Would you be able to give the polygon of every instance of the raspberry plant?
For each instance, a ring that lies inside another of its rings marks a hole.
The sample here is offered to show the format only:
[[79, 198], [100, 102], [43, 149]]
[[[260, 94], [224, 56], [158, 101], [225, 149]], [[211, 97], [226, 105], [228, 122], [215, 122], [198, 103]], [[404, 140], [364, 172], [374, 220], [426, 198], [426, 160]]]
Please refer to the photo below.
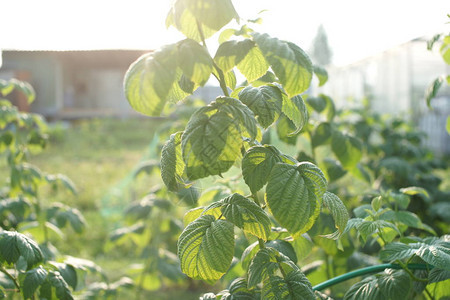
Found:
[[[381, 191], [373, 196], [372, 205], [360, 209], [357, 218], [350, 219], [346, 207], [337, 195], [328, 190], [328, 180], [337, 180], [347, 172], [370, 181], [370, 177], [359, 162], [363, 155], [363, 145], [358, 139], [341, 131], [334, 119], [335, 109], [332, 99], [322, 94], [316, 97], [306, 95], [316, 75], [320, 86], [328, 80], [325, 69], [313, 64], [307, 54], [297, 45], [252, 30], [251, 19], [237, 29], [228, 28], [221, 31], [219, 39], [220, 44], [214, 56], [209, 53], [206, 40], [234, 19], [241, 22], [230, 0], [176, 0], [171, 8], [166, 20], [167, 26], [173, 26], [185, 35], [186, 39], [142, 56], [130, 66], [124, 81], [125, 93], [130, 104], [137, 111], [150, 116], [157, 116], [164, 112], [168, 104], [183, 100], [208, 81], [211, 75], [217, 79], [223, 94], [193, 113], [184, 129], [172, 134], [161, 150], [161, 177], [168, 190], [178, 193], [195, 185], [197, 181], [214, 176], [221, 176], [227, 187], [218, 190], [208, 203], [190, 210], [186, 214], [184, 220], [186, 226], [178, 239], [178, 255], [182, 272], [191, 278], [213, 283], [223, 277], [236, 263], [236, 241], [243, 235], [251, 242], [240, 258], [246, 273], [235, 279], [227, 289], [217, 294], [207, 293], [201, 299], [315, 299], [324, 295], [314, 292], [330, 286], [324, 285], [313, 287], [297, 263], [302, 243], [308, 243], [313, 226], [320, 221], [322, 211], [328, 211], [334, 221], [335, 232], [326, 236], [335, 248], [343, 249], [340, 238], [350, 230], [364, 243], [370, 240], [385, 248], [381, 254], [381, 259], [397, 263], [383, 265], [365, 271], [359, 275], [387, 270], [352, 286], [345, 295], [345, 299], [393, 299], [402, 295], [422, 293], [426, 288], [412, 290], [412, 281], [434, 283], [447, 280], [450, 262], [448, 236], [427, 239], [415, 238], [393, 241], [403, 236], [408, 226], [434, 232], [422, 224], [414, 214], [402, 211], [409, 196], [424, 192], [414, 187], [403, 190], [405, 195], [399, 196]], [[280, 141], [295, 145], [299, 136], [309, 138], [311, 150], [300, 152], [296, 158], [281, 152], [271, 142], [271, 128], [275, 128]], [[316, 147], [327, 145], [337, 160], [325, 159], [320, 164], [326, 168], [324, 173], [317, 163]], [[236, 69], [246, 78], [246, 83], [236, 86]], [[423, 271], [420, 278], [411, 271], [416, 269]], [[431, 249], [439, 249], [436, 260]], [[245, 188], [239, 181], [245, 182]]]

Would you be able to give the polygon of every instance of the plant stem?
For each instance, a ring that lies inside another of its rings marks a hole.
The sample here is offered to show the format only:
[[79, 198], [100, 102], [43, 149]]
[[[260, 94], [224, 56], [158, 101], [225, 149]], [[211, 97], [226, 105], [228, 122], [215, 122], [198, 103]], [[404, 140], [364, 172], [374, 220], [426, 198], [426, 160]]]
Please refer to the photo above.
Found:
[[405, 264], [399, 260], [397, 260], [398, 265], [400, 265], [403, 270], [415, 281], [424, 282], [428, 282], [428, 279], [424, 278], [419, 278], [414, 275], [409, 269], [407, 264]]
[[426, 286], [424, 290], [426, 294], [430, 299], [430, 300], [434, 300], [435, 299], [430, 293], [427, 288]]
[[17, 281], [15, 277], [10, 274], [3, 266], [0, 266], [0, 272], [4, 273], [7, 277], [11, 279], [16, 287], [18, 292], [20, 292], [20, 286]]

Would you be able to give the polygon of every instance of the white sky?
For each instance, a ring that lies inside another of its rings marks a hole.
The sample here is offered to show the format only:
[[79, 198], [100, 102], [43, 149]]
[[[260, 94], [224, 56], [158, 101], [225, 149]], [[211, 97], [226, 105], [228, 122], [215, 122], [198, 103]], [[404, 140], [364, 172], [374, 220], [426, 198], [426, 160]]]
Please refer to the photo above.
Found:
[[[450, 25], [445, 26], [450, 8], [450, 0], [339, 0], [232, 0], [241, 18], [256, 18], [258, 12], [264, 9], [269, 10], [262, 14], [264, 24], [254, 26], [257, 31], [266, 32], [275, 37], [292, 41], [304, 49], [308, 49], [319, 25], [324, 24], [334, 55], [332, 60], [337, 64], [349, 63], [420, 36], [449, 30]], [[0, 0], [0, 49], [45, 50], [111, 49], [153, 49], [168, 43], [175, 42], [183, 38], [175, 29], [165, 29], [165, 18], [170, 6], [171, 0]], [[211, 43], [218, 39], [215, 35]]]

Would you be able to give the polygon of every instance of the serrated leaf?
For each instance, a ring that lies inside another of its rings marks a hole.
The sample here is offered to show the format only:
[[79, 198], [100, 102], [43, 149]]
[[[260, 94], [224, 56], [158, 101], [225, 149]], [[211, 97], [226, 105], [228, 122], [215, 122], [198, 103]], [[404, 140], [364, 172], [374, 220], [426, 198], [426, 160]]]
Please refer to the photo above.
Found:
[[335, 129], [332, 133], [331, 143], [331, 147], [333, 152], [341, 163], [345, 169], [352, 169], [356, 167], [362, 157], [362, 146], [361, 142], [357, 139], [351, 136], [345, 135]]
[[294, 132], [289, 133], [289, 135], [294, 135], [300, 132], [303, 127], [308, 121], [308, 112], [305, 104], [301, 96], [298, 95], [291, 98], [283, 97], [282, 111], [286, 117], [290, 119], [296, 128]]
[[62, 300], [73, 300], [73, 298], [69, 289], [69, 286], [59, 272], [55, 271], [50, 271], [48, 275], [48, 279], [52, 287], [55, 288], [56, 295], [57, 299]]
[[21, 284], [23, 295], [25, 299], [33, 298], [33, 296], [37, 288], [44, 282], [47, 277], [47, 272], [42, 266], [38, 266], [40, 267], [28, 271], [24, 274], [24, 278], [22, 284]]
[[181, 69], [186, 77], [192, 82], [202, 86], [207, 82], [211, 74], [213, 67], [213, 62], [207, 50], [203, 47], [197, 42], [191, 39], [186, 39], [177, 43], [178, 51], [177, 59], [178, 65]]
[[276, 272], [278, 268], [277, 256], [279, 255], [278, 251], [272, 248], [264, 248], [259, 250], [252, 260], [249, 266], [248, 271], [248, 285], [250, 289], [260, 283], [264, 278], [268, 277]]
[[208, 210], [220, 207], [222, 213], [226, 220], [232, 223], [236, 226], [264, 240], [267, 240], [270, 233], [271, 223], [269, 217], [261, 207], [254, 202], [239, 194], [236, 193], [210, 205], [203, 211], [207, 212]]
[[289, 120], [284, 114], [279, 117], [276, 128], [279, 139], [284, 142], [291, 145], [296, 145], [297, 140], [297, 136], [296, 135], [292, 135], [291, 133], [296, 131], [296, 127], [294, 123], [290, 120]]
[[319, 80], [319, 87], [324, 85], [328, 80], [328, 73], [325, 68], [322, 67], [317, 65], [313, 65], [313, 69], [314, 73], [317, 77]]
[[37, 263], [43, 261], [43, 255], [37, 243], [23, 234], [16, 232], [8, 231], [4, 231], [0, 233], [0, 259], [9, 263], [16, 263], [21, 256], [26, 260], [27, 264], [27, 268], [30, 268]]
[[315, 165], [307, 162], [303, 162], [296, 165], [290, 165], [283, 163], [276, 164], [271, 171], [266, 189], [266, 195], [267, 203], [273, 215], [278, 222], [292, 234], [297, 235], [305, 232], [311, 228], [320, 211], [322, 197], [326, 190], [327, 183], [323, 174]]
[[444, 281], [450, 279], [450, 270], [445, 270], [437, 268], [433, 268], [429, 273], [428, 280], [429, 278], [429, 283], [432, 283]]
[[177, 76], [177, 63], [176, 61], [177, 49], [176, 45], [172, 44], [164, 47], [159, 50], [142, 56], [131, 65], [126, 73], [124, 81], [124, 88], [126, 97], [132, 107], [137, 111], [146, 115], [155, 116], [159, 115], [162, 111], [168, 98], [174, 84]]
[[164, 183], [170, 191], [178, 191], [180, 182], [183, 183], [182, 177], [185, 168], [185, 164], [182, 157], [181, 146], [181, 136], [184, 132], [178, 132], [171, 135], [169, 139], [164, 145], [161, 152], [161, 177]]
[[265, 128], [269, 127], [277, 118], [281, 112], [283, 102], [284, 103], [282, 94], [278, 87], [271, 85], [265, 85], [257, 87], [248, 86], [239, 92], [238, 96], [241, 101], [252, 110], [256, 117], [259, 123]]
[[347, 210], [345, 206], [338, 196], [330, 192], [325, 192], [323, 196], [323, 203], [330, 211], [334, 219], [336, 228], [342, 233], [344, 230], [346, 226], [349, 219], [349, 215]]
[[362, 299], [375, 300], [379, 299], [394, 300], [407, 297], [409, 295], [412, 285], [411, 280], [408, 274], [402, 270], [398, 270], [386, 269], [385, 272], [378, 274], [378, 276], [370, 276], [355, 284], [348, 290], [344, 297], [345, 300], [353, 300]]
[[426, 91], [425, 96], [426, 102], [428, 107], [431, 107], [431, 100], [436, 97], [436, 96], [440, 89], [444, 81], [444, 77], [443, 76], [439, 76], [441, 77], [436, 78], [428, 87]]
[[313, 70], [311, 61], [304, 51], [299, 47], [292, 43], [273, 38], [266, 34], [253, 33], [252, 36], [265, 58], [269, 63], [272, 69], [289, 96], [292, 97], [301, 93], [307, 90], [311, 82]]
[[242, 172], [244, 180], [249, 187], [253, 194], [258, 191], [266, 184], [269, 177], [271, 171], [275, 164], [282, 161], [281, 154], [275, 147], [271, 146], [254, 146], [247, 151], [244, 156], [242, 160]]
[[201, 41], [202, 37], [199, 31], [198, 26], [200, 27], [204, 38], [207, 38], [211, 36], [234, 18], [238, 18], [237, 14], [230, 0], [177, 0], [174, 3], [166, 19], [166, 25], [167, 27], [172, 25], [180, 31], [186, 36], [197, 41]]
[[77, 274], [75, 268], [71, 265], [63, 263], [54, 262], [50, 262], [50, 264], [57, 268], [59, 273], [63, 278], [65, 282], [75, 290], [77, 286], [78, 281]]
[[389, 222], [382, 220], [368, 221], [366, 220], [358, 224], [356, 228], [361, 235], [364, 241], [366, 241], [368, 237], [376, 233], [377, 233], [383, 236], [383, 229], [385, 228], [389, 228], [393, 229], [396, 233], [400, 235], [401, 234], [398, 228], [393, 224]]
[[384, 249], [380, 251], [380, 259], [387, 261], [392, 261], [410, 258], [411, 256], [415, 255], [421, 258], [426, 262], [436, 267], [446, 270], [450, 270], [450, 243], [437, 239], [426, 243], [422, 242], [406, 244], [395, 242], [386, 245]]
[[275, 240], [268, 241], [265, 245], [269, 247], [273, 248], [287, 257], [295, 264], [298, 262], [297, 256], [292, 244], [284, 240], [275, 239]]
[[185, 226], [192, 222], [201, 216], [203, 211], [205, 207], [198, 207], [189, 210], [186, 212], [183, 218], [183, 222]]
[[188, 225], [182, 232], [178, 241], [178, 257], [180, 258], [181, 270], [191, 278], [215, 281], [221, 277], [230, 267], [234, 252], [234, 233], [233, 226], [230, 222], [223, 220], [216, 220], [214, 216], [208, 215], [204, 215]]

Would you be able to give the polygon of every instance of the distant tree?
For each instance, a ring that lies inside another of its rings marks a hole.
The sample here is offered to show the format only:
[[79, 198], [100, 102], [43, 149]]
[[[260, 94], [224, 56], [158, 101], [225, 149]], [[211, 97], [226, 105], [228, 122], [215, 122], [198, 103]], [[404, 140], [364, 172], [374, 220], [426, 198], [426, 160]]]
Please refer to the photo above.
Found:
[[311, 49], [309, 51], [315, 64], [326, 66], [330, 64], [332, 60], [332, 51], [330, 47], [328, 42], [328, 38], [325, 30], [322, 23], [318, 28], [316, 35], [312, 43]]

